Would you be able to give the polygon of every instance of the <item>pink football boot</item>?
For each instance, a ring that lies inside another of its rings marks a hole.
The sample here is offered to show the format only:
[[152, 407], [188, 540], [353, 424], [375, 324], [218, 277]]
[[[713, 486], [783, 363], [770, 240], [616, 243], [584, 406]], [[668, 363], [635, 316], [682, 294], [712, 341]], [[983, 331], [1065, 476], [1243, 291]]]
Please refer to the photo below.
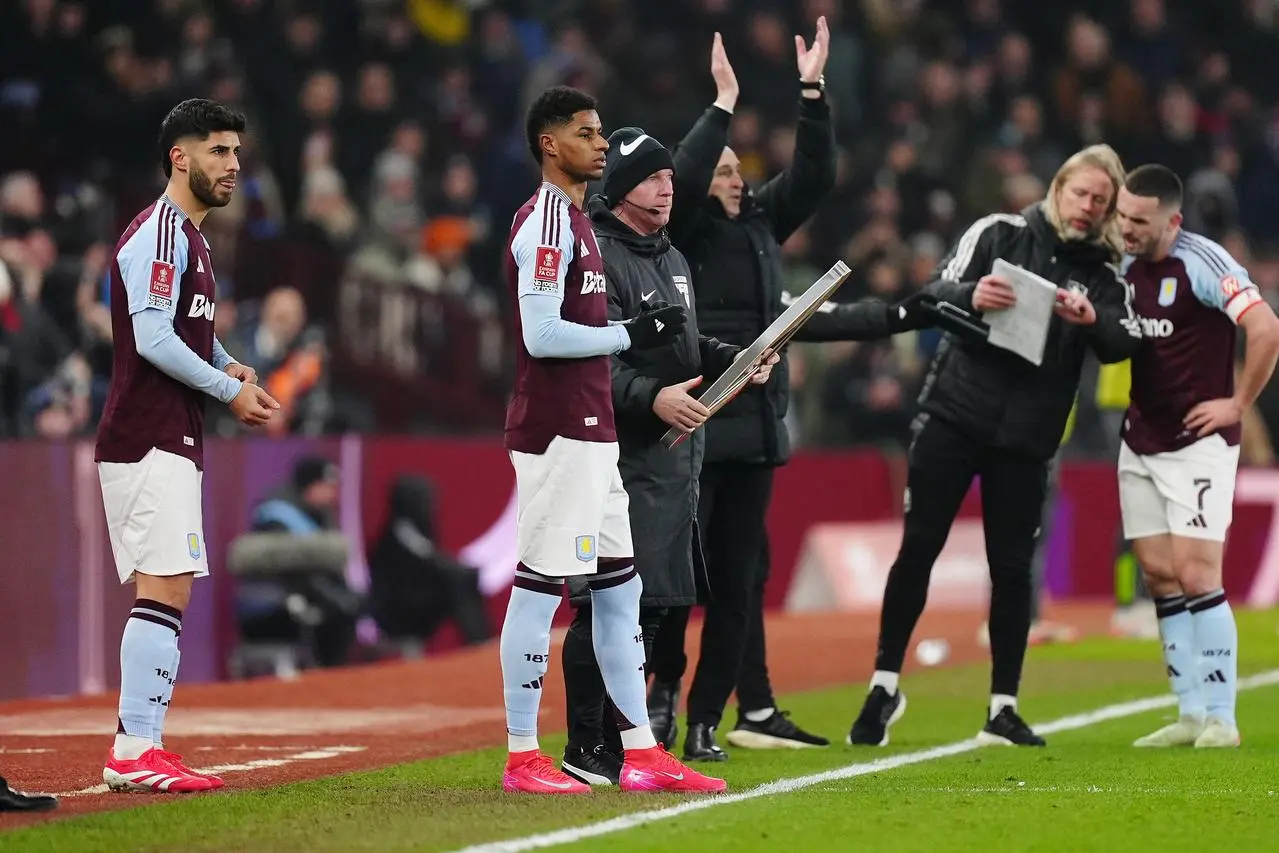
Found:
[[651, 748], [626, 751], [620, 779], [620, 790], [630, 792], [648, 792], [655, 791], [701, 793], [717, 793], [727, 791], [727, 786], [724, 780], [703, 775], [681, 763], [668, 751], [659, 745]]
[[536, 749], [522, 752], [510, 753], [503, 777], [503, 789], [508, 792], [514, 792], [544, 794], [581, 794], [590, 793], [591, 787], [576, 780], [559, 770], [548, 757]]
[[162, 750], [152, 747], [135, 760], [118, 760], [111, 751], [103, 771], [103, 778], [110, 790], [118, 792], [183, 793], [207, 791], [213, 789], [213, 784], [209, 779], [193, 775], [180, 769], [169, 761]]
[[161, 750], [162, 756], [171, 764], [178, 769], [191, 776], [207, 779], [211, 784], [211, 790], [215, 790], [224, 787], [224, 781], [219, 777], [213, 774], [203, 773], [193, 770], [185, 765], [182, 758], [179, 754], [166, 750]]

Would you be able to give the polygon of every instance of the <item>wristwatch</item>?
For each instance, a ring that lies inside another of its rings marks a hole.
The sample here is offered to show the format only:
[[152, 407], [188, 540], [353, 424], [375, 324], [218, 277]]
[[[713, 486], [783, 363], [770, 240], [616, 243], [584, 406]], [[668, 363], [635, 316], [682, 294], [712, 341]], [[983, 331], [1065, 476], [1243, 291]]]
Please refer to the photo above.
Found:
[[825, 83], [824, 74], [819, 76], [818, 80], [815, 82], [800, 81], [801, 90], [815, 90], [824, 94], [825, 88]]

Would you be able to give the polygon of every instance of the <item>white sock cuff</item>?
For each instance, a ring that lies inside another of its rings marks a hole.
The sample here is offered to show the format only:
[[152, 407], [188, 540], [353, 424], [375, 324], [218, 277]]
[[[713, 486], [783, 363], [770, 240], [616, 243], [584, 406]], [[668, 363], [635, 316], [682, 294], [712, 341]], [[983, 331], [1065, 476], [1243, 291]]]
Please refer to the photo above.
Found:
[[1220, 605], [1226, 603], [1226, 595], [1223, 587], [1204, 594], [1187, 598], [1186, 607], [1193, 615]]
[[898, 692], [898, 687], [900, 674], [895, 672], [876, 670], [873, 674], [870, 684], [872, 690], [876, 687], [883, 687], [889, 694], [894, 695]]
[[992, 694], [990, 702], [990, 720], [998, 715], [1003, 708], [1008, 707], [1015, 711], [1017, 710], [1017, 697], [1005, 694]]
[[620, 739], [624, 750], [650, 749], [658, 745], [649, 725], [641, 725], [620, 732]]

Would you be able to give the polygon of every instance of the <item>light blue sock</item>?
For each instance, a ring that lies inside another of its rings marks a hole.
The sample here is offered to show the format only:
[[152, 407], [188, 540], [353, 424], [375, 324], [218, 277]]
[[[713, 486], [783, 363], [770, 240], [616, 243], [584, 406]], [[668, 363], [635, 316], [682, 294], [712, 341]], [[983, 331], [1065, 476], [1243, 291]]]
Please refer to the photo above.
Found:
[[153, 741], [157, 747], [163, 747], [163, 728], [174, 690], [180, 657], [180, 650], [175, 649], [173, 661], [167, 672], [167, 687], [163, 694], [162, 700], [156, 707], [156, 713], [153, 725]]
[[181, 623], [181, 612], [160, 602], [138, 599], [125, 626], [121, 642], [121, 681], [119, 705], [119, 724], [115, 752], [118, 759], [135, 759], [155, 742], [156, 736], [155, 726], [157, 709], [170, 689], [167, 676], [177, 650], [177, 638]]
[[1194, 622], [1196, 644], [1200, 655], [1200, 676], [1207, 714], [1235, 726], [1238, 643], [1237, 629], [1232, 610], [1228, 603], [1223, 588], [1209, 593], [1188, 599], [1187, 605]]
[[592, 629], [595, 654], [608, 693], [621, 717], [618, 722], [623, 749], [642, 749], [657, 746], [648, 723], [644, 644], [638, 616], [643, 582], [629, 565], [613, 577], [592, 579]]
[[1185, 598], [1182, 594], [1157, 598], [1155, 604], [1166, 669], [1172, 691], [1178, 698], [1180, 716], [1202, 716], [1205, 711], [1203, 694], [1200, 689], [1199, 656], [1195, 640], [1195, 622], [1187, 608]]
[[512, 590], [501, 632], [500, 651], [505, 699], [509, 749], [514, 753], [537, 749], [537, 721], [545, 673], [548, 667], [551, 625], [562, 598], [563, 581], [547, 578], [532, 578], [526, 570], [517, 574], [516, 585]]

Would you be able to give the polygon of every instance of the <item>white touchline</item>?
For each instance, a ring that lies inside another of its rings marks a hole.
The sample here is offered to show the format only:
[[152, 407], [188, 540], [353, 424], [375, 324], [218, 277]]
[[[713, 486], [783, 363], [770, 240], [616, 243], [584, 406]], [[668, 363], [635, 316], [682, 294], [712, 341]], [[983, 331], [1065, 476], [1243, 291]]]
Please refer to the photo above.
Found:
[[[763, 797], [789, 793], [825, 783], [890, 770], [958, 755], [983, 748], [973, 738], [916, 752], [904, 753], [811, 775], [778, 780], [737, 793], [693, 799], [676, 806], [628, 814], [593, 824], [507, 840], [475, 845], [458, 850], [453, 853], [514, 853], [568, 844], [678, 817], [688, 813]], [[1047, 734], [1083, 728], [1103, 722], [1176, 705], [1176, 696], [1166, 695], [1110, 705], [1093, 711], [1070, 716], [1033, 726], [1038, 733]], [[1279, 684], [1279, 670], [1272, 670], [1238, 680], [1238, 691]]]

